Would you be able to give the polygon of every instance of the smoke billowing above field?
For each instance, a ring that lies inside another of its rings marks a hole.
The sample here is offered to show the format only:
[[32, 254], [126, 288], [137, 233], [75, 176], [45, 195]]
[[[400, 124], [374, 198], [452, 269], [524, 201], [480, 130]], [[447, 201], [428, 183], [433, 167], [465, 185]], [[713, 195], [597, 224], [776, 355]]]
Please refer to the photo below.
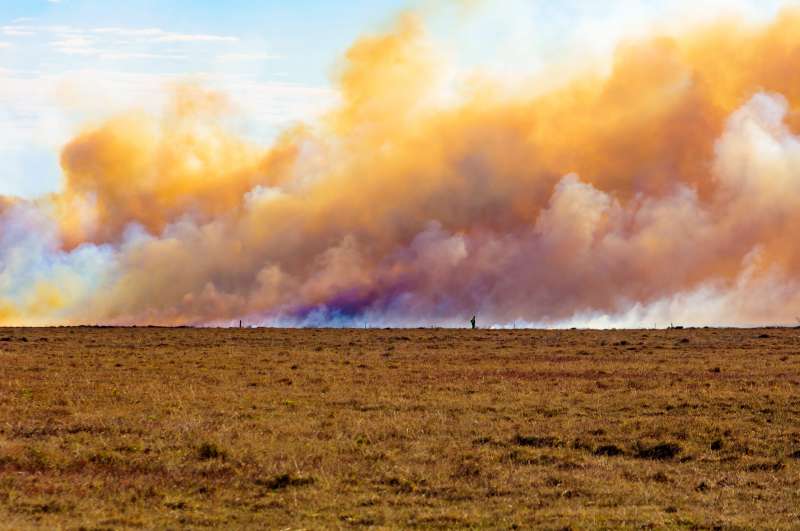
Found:
[[477, 312], [481, 325], [521, 322], [542, 324], [793, 323], [800, 312], [800, 246], [795, 244], [800, 218], [800, 11], [786, 10], [769, 23], [719, 22], [675, 36], [658, 35], [619, 44], [607, 73], [591, 69], [545, 91], [533, 78], [512, 87], [479, 73], [453, 86], [446, 58], [428, 38], [422, 17], [404, 14], [388, 32], [362, 38], [347, 52], [335, 74], [341, 103], [317, 122], [286, 130], [272, 146], [252, 145], [229, 126], [234, 101], [195, 85], [180, 86], [162, 116], [134, 111], [84, 129], [61, 152], [63, 191], [33, 200], [5, 198], [0, 202], [0, 321], [7, 324], [133, 323], [162, 324], [215, 324], [243, 320], [252, 324], [446, 325], [463, 322]]

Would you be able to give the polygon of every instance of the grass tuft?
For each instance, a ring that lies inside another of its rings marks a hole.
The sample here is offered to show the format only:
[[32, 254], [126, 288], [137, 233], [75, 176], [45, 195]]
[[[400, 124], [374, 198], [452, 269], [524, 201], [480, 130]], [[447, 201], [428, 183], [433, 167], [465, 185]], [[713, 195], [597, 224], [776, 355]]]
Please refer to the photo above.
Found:
[[204, 442], [198, 447], [197, 452], [198, 458], [202, 460], [225, 459], [227, 454], [216, 445], [208, 442]]

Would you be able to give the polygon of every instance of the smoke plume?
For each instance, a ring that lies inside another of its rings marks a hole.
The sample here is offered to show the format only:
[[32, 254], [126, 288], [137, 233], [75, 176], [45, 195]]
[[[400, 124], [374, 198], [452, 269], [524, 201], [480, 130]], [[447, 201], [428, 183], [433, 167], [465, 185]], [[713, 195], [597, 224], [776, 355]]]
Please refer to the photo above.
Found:
[[418, 17], [405, 14], [388, 33], [364, 37], [350, 48], [335, 75], [342, 102], [317, 122], [288, 129], [268, 149], [242, 139], [228, 125], [231, 106], [225, 97], [190, 84], [178, 88], [162, 116], [132, 111], [80, 132], [61, 152], [64, 183], [61, 192], [33, 200], [0, 199], [0, 322], [7, 324], [224, 324], [241, 319], [258, 324], [450, 325], [478, 314], [480, 324], [631, 325], [669, 322], [729, 324], [793, 323], [800, 310], [800, 246], [793, 244], [800, 221], [800, 54], [800, 11], [788, 10], [766, 25], [720, 22], [677, 36], [659, 36], [619, 45], [609, 74], [588, 73], [545, 93], [523, 83], [512, 91], [486, 77], [462, 84], [451, 98], [442, 97], [448, 69]]

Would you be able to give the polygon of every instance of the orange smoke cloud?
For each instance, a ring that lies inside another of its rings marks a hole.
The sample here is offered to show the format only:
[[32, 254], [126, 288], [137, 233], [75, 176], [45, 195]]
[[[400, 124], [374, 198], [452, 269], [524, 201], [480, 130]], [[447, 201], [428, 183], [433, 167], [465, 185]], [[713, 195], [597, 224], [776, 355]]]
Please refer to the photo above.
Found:
[[76, 227], [64, 231], [68, 246], [84, 242], [115, 242], [129, 223], [139, 223], [154, 234], [161, 233], [170, 222], [190, 212], [206, 220], [221, 215], [238, 205], [244, 194], [259, 182], [260, 150], [225, 131], [220, 120], [227, 109], [226, 101], [219, 95], [188, 85], [176, 87], [171, 107], [160, 120], [142, 113], [132, 113], [114, 118], [98, 128], [84, 132], [65, 147], [61, 159], [66, 181], [65, 200], [91, 200], [93, 204], [92, 226]]
[[[0, 319], [7, 322], [216, 323], [240, 319], [277, 323], [364, 322], [402, 324], [458, 322], [476, 312], [487, 322], [561, 323], [579, 321], [636, 323], [683, 319], [695, 322], [755, 323], [792, 321], [800, 312], [800, 254], [790, 243], [800, 220], [800, 138], [793, 132], [798, 123], [800, 48], [800, 11], [788, 10], [764, 27], [726, 21], [682, 36], [660, 36], [619, 46], [609, 76], [587, 75], [545, 95], [521, 86], [512, 97], [489, 81], [465, 85], [457, 103], [442, 104], [443, 64], [419, 19], [405, 14], [390, 33], [362, 38], [349, 50], [336, 76], [343, 102], [315, 125], [290, 129], [266, 152], [234, 135], [226, 126], [227, 106], [224, 98], [191, 85], [177, 88], [172, 107], [159, 117], [133, 112], [83, 132], [63, 149], [64, 192], [25, 206], [24, 215], [5, 209], [0, 222], [10, 227], [21, 216], [37, 227], [56, 220], [47, 245], [37, 247], [36, 273], [0, 303]], [[10, 249], [31, 244], [22, 238], [0, 243]], [[68, 288], [52, 290], [56, 271]], [[91, 279], [77, 269], [94, 266]]]

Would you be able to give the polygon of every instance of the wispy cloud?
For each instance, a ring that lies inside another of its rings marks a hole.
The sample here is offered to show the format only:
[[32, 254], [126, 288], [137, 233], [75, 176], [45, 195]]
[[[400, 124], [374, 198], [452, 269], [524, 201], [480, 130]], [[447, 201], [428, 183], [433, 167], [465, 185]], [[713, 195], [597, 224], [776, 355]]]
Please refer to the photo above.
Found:
[[167, 53], [163, 54], [138, 52], [103, 52], [98, 55], [99, 59], [108, 60], [128, 60], [135, 59], [172, 60], [184, 60], [188, 58], [188, 56], [179, 54], [171, 54]]
[[53, 49], [59, 53], [67, 55], [71, 55], [93, 57], [103, 60], [131, 60], [135, 59], [146, 60], [183, 60], [188, 58], [187, 55], [174, 53], [164, 53], [137, 51], [128, 51], [109, 49], [103, 49], [92, 46], [91, 41], [85, 42], [79, 38], [72, 40], [58, 41], [51, 43]]
[[98, 51], [93, 48], [94, 41], [85, 37], [77, 36], [70, 36], [50, 43], [53, 49], [61, 53], [73, 55], [90, 55], [94, 54]]
[[193, 34], [168, 31], [160, 28], [126, 28], [118, 27], [80, 28], [63, 25], [39, 25], [27, 24], [28, 20], [19, 20], [11, 24], [0, 27], [3, 34], [13, 36], [30, 36], [42, 33], [46, 33], [58, 35], [74, 35], [95, 36], [111, 40], [118, 40], [123, 39], [141, 44], [154, 43], [195, 43], [222, 42], [233, 43], [240, 42], [239, 37], [228, 35], [206, 34]]
[[[239, 42], [239, 38], [234, 36], [207, 34], [191, 34], [171, 32], [158, 28], [131, 28], [111, 27], [91, 28], [87, 29], [56, 25], [12, 25], [0, 28], [4, 33], [19, 35], [49, 34], [55, 38], [49, 42], [50, 48], [56, 53], [73, 56], [93, 57], [105, 60], [151, 59], [156, 60], [181, 60], [189, 58], [186, 54], [179, 51], [164, 49], [165, 45], [181, 46], [182, 44], [223, 43], [234, 44]], [[253, 55], [252, 60], [267, 58], [267, 54], [243, 54], [238, 57], [234, 54], [227, 60], [245, 60], [246, 55]]]
[[265, 52], [266, 53], [254, 53], [244, 52], [242, 53], [226, 53], [217, 55], [217, 58], [222, 61], [240, 62], [253, 61], [265, 61], [282, 59], [282, 55]]
[[131, 38], [143, 41], [160, 43], [223, 42], [239, 42], [240, 38], [233, 36], [209, 34], [187, 34], [167, 31], [159, 28], [140, 28], [105, 27], [88, 30], [92, 33], [120, 37]]
[[154, 42], [160, 42], [164, 43], [169, 42], [238, 42], [240, 38], [236, 37], [200, 34], [166, 34], [156, 38]]
[[12, 44], [8, 42], [6, 42], [0, 41], [0, 49], [8, 48], [12, 46]]
[[12, 37], [24, 37], [31, 36], [35, 35], [35, 32], [23, 30], [17, 28], [13, 26], [3, 26], [0, 30], [4, 35]]

